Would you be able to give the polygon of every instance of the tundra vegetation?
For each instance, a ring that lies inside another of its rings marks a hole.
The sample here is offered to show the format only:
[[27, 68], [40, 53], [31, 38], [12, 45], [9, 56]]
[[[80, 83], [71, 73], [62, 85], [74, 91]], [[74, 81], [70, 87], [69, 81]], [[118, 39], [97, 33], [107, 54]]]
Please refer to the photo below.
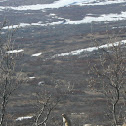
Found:
[[[109, 124], [110, 125], [116, 126], [118, 125], [122, 125], [125, 120], [126, 114], [125, 116], [126, 106], [125, 102], [126, 98], [125, 73], [126, 69], [125, 64], [126, 59], [125, 61], [126, 56], [125, 51], [125, 45], [120, 42], [119, 42], [115, 44], [117, 41], [115, 36], [113, 40], [113, 38], [109, 37], [108, 46], [107, 48], [98, 48], [101, 46], [97, 46], [99, 54], [97, 58], [95, 61], [90, 63], [90, 66], [91, 70], [89, 70], [89, 77], [90, 75], [89, 85], [90, 89], [100, 93], [103, 94], [104, 98], [106, 101], [108, 110], [106, 110], [103, 116], [104, 116], [109, 119], [110, 119]], [[4, 40], [1, 36], [0, 40], [0, 59], [1, 57], [0, 64], [0, 103], [1, 107], [0, 114], [0, 125], [2, 126], [9, 125], [10, 123], [11, 118], [7, 110], [10, 101], [9, 101], [11, 97], [15, 92], [17, 88], [19, 88], [22, 83], [27, 82], [27, 80], [23, 75], [22, 77], [22, 72], [18, 67], [17, 62], [19, 62], [19, 58], [21, 54], [10, 53], [10, 51], [13, 51], [14, 47], [14, 40], [13, 36], [15, 32], [15, 29], [11, 29], [13, 30], [8, 30], [7, 37], [5, 37]], [[55, 81], [54, 83], [56, 84], [55, 88], [56, 92], [54, 97], [47, 91], [45, 89], [45, 92], [41, 91], [36, 93], [36, 105], [37, 110], [34, 114], [32, 118], [34, 119], [30, 122], [28, 122], [27, 125], [40, 126], [52, 125], [56, 125], [58, 126], [63, 124], [60, 120], [53, 120], [53, 118], [52, 117], [53, 122], [54, 123], [50, 122], [52, 115], [52, 113], [57, 106], [58, 102], [59, 104], [62, 96], [66, 93], [72, 92], [72, 90], [74, 86], [67, 82]], [[78, 126], [82, 124], [79, 124], [81, 120], [76, 124], [71, 124]], [[12, 122], [11, 121], [11, 125], [16, 125], [16, 123]], [[5, 25], [6, 21], [1, 28]]]

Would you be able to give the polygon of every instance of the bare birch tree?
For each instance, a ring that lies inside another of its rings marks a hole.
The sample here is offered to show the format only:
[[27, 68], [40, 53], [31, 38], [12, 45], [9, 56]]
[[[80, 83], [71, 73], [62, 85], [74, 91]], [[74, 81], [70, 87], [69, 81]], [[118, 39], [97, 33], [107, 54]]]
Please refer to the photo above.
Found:
[[19, 76], [21, 75], [17, 75], [16, 72], [16, 59], [17, 55], [9, 52], [12, 51], [13, 51], [13, 41], [12, 39], [14, 34], [14, 30], [8, 30], [8, 34], [6, 38], [2, 39], [1, 38], [1, 43], [2, 43], [0, 47], [0, 103], [1, 107], [0, 112], [0, 126], [5, 126], [5, 123], [7, 126], [7, 119], [6, 117], [7, 113], [6, 109], [7, 111], [7, 107], [9, 100], [9, 99], [12, 94], [17, 88], [20, 82], [20, 78]]
[[124, 89], [126, 85], [125, 77], [126, 73], [126, 66], [125, 62], [126, 58], [125, 53], [124, 43], [123, 46], [121, 42], [115, 43], [114, 43], [115, 41], [111, 43], [109, 42], [107, 48], [100, 48], [99, 50], [101, 53], [100, 57], [97, 59], [96, 60], [95, 64], [93, 63], [91, 63], [91, 71], [89, 72], [93, 72], [93, 76], [91, 77], [90, 86], [96, 90], [100, 92], [104, 95], [108, 102], [109, 116], [113, 121], [112, 120], [112, 125], [117, 126], [120, 121], [120, 117], [121, 118], [123, 119], [125, 115], [123, 115], [124, 113], [125, 104], [122, 105], [123, 101], [123, 95]]
[[[35, 117], [35, 124], [34, 122], [33, 126], [46, 126], [49, 119], [49, 115], [50, 116], [52, 112], [55, 108], [57, 105], [59, 101], [60, 100], [56, 100], [52, 99], [51, 95], [49, 96], [44, 100], [42, 100], [44, 99], [39, 97], [42, 95], [39, 94], [38, 96], [39, 98], [37, 104], [37, 105], [39, 109]], [[44, 97], [43, 95], [42, 97]]]

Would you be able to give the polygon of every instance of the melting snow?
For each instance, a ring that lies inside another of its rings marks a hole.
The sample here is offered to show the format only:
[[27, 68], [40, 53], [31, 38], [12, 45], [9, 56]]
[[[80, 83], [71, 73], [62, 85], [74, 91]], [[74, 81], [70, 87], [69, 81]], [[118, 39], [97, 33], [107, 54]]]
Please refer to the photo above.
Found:
[[59, 8], [67, 6], [66, 7], [73, 5], [79, 5], [81, 6], [90, 5], [94, 6], [92, 5], [101, 5], [114, 4], [126, 2], [125, 0], [103, 0], [105, 1], [97, 0], [60, 0], [58, 1], [53, 2], [55, 3], [47, 4], [43, 4], [31, 5], [27, 5], [15, 7], [8, 6], [4, 7], [1, 6], [0, 9], [6, 9], [21, 10], [38, 10], [51, 8], [51, 9], [55, 8]]
[[35, 79], [37, 77], [29, 77], [29, 79]]
[[24, 23], [20, 23], [19, 25], [7, 26], [3, 27], [4, 30], [9, 29], [15, 28], [19, 28], [31, 26], [43, 26], [54, 25], [58, 25], [63, 23], [63, 21], [52, 22], [50, 23], [42, 24], [42, 22], [40, 21], [37, 23], [30, 23], [32, 24]]
[[67, 53], [55, 54], [52, 58], [65, 56], [74, 55], [78, 55], [84, 52], [92, 52], [99, 49], [104, 48], [106, 48], [119, 45], [120, 44], [126, 44], [126, 40], [121, 40], [123, 41], [113, 43], [107, 44], [97, 47], [91, 47], [83, 49], [81, 49], [73, 51]]
[[81, 20], [76, 21], [72, 21], [68, 19], [67, 20], [65, 23], [66, 24], [79, 24], [86, 23], [90, 23], [94, 21], [95, 22], [108, 21], [113, 21], [126, 20], [126, 12], [122, 12], [119, 14], [112, 14], [114, 13], [109, 14], [105, 14], [98, 16], [100, 17], [95, 17], [87, 16]]
[[18, 25], [6, 26], [2, 28], [4, 29], [10, 29], [23, 27], [30, 26], [30, 24], [26, 23], [21, 23]]
[[25, 119], [30, 119], [34, 116], [28, 116], [24, 117], [19, 117], [15, 120], [17, 121], [21, 121]]
[[55, 16], [57, 14], [51, 13], [50, 12], [49, 16]]
[[7, 51], [7, 53], [19, 53], [25, 51], [22, 49], [18, 50], [15, 50]]
[[90, 0], [92, 1], [85, 3], [87, 2], [83, 3], [84, 2], [79, 3], [79, 2], [75, 4], [78, 5], [82, 6], [87, 5], [92, 5], [90, 6], [99, 5], [104, 5], [115, 4], [122, 3], [126, 2], [125, 0], [103, 0], [105, 1], [101, 0]]
[[[68, 24], [76, 24], [74, 25], [81, 24], [95, 22], [102, 22], [102, 21], [106, 22], [113, 21], [126, 20], [126, 12], [122, 12], [119, 14], [115, 14], [113, 13], [109, 14], [105, 14], [101, 15], [98, 17], [94, 17], [90, 16], [90, 14], [83, 18], [82, 20], [72, 21], [70, 19], [66, 19], [59, 17], [55, 17], [58, 19], [62, 19], [62, 21], [53, 22], [49, 23], [42, 24], [42, 21], [40, 21], [36, 23], [30, 23], [32, 24], [25, 23], [21, 23], [18, 25], [9, 26], [3, 27], [3, 29], [7, 29], [9, 28], [9, 29], [13, 28], [17, 28], [31, 26], [46, 26], [53, 25]], [[55, 14], [51, 14], [52, 16]]]
[[112, 29], [120, 28], [121, 29], [126, 28], [126, 26], [120, 26], [118, 27], [112, 27]]
[[43, 53], [36, 53], [31, 55], [32, 56], [36, 56], [36, 57], [41, 55]]

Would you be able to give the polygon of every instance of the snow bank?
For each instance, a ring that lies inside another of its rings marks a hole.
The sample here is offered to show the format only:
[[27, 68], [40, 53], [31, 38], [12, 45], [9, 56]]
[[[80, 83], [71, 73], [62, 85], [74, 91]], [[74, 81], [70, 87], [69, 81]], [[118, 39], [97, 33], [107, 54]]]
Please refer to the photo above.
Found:
[[36, 57], [41, 55], [43, 53], [37, 53], [30, 55], [33, 57], [37, 56]]
[[13, 29], [17, 28], [29, 26], [31, 25], [27, 23], [21, 23], [18, 25], [6, 26], [1, 29], [6, 29], [4, 30], [8, 29], [12, 29], [15, 28]]
[[22, 49], [18, 50], [15, 50], [7, 51], [7, 53], [19, 53], [25, 51]]
[[53, 2], [55, 3], [47, 4], [41, 4], [31, 5], [27, 5], [15, 7], [8, 6], [4, 7], [0, 6], [0, 9], [6, 9], [21, 10], [39, 10], [51, 8], [50, 9], [65, 7], [65, 6], [67, 7], [73, 5], [78, 5], [83, 6], [90, 5], [94, 6], [95, 5], [101, 5], [114, 4], [126, 2], [125, 0], [103, 0], [105, 1], [97, 0], [61, 0], [57, 1]]
[[35, 79], [37, 77], [32, 76], [34, 77], [29, 77], [29, 79]]
[[119, 45], [119, 44], [123, 45], [121, 44], [126, 44], [126, 40], [122, 40], [122, 41], [108, 44], [102, 45], [98, 47], [90, 47], [83, 49], [81, 49], [73, 51], [66, 53], [56, 54], [53, 56], [51, 57], [53, 58], [65, 56], [74, 55], [78, 55], [84, 52], [92, 52], [99, 49], [106, 48]]
[[106, 21], [110, 22], [108, 21], [113, 21], [126, 20], [126, 12], [122, 12], [119, 14], [113, 14], [115, 13], [108, 14], [104, 14], [97, 17], [87, 16], [81, 20], [76, 21], [72, 21], [68, 19], [66, 21], [64, 24], [81, 24], [86, 23], [97, 22]]
[[40, 21], [36, 23], [27, 24], [29, 23], [20, 23], [19, 25], [7, 26], [3, 27], [2, 29], [6, 30], [9, 29], [18, 28], [22, 28], [32, 26], [47, 26], [51, 25], [49, 26], [54, 25], [58, 25], [63, 23], [63, 21], [60, 21], [48, 23], [42, 24], [42, 22]]
[[[6, 29], [19, 28], [31, 26], [50, 26], [54, 25], [67, 24], [73, 24], [75, 25], [88, 23], [95, 22], [109, 22], [122, 20], [126, 20], [126, 12], [122, 12], [119, 14], [114, 13], [108, 14], [103, 14], [97, 17], [93, 17], [89, 14], [90, 15], [86, 14], [88, 15], [81, 20], [73, 21], [69, 20], [71, 19], [66, 19], [59, 17], [55, 17], [58, 19], [60, 19], [60, 21], [48, 23], [43, 24], [42, 21], [40, 21], [36, 23], [30, 23], [32, 24], [24, 23], [20, 23], [19, 25], [7, 26], [3, 27], [3, 29]], [[62, 18], [62, 22], [61, 20]]]
[[21, 121], [25, 119], [30, 119], [34, 116], [27, 116], [23, 117], [19, 117], [15, 120], [17, 121]]

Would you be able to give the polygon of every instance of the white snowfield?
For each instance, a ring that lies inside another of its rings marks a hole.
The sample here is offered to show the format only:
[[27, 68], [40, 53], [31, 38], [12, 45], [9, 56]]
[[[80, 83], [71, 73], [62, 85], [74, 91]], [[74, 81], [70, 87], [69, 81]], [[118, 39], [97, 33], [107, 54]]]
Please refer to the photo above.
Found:
[[37, 53], [30, 55], [33, 57], [37, 57], [41, 55], [43, 53]]
[[15, 53], [19, 53], [25, 51], [22, 49], [18, 50], [11, 50], [6, 52], [10, 54]]
[[7, 7], [0, 6], [0, 9], [5, 10], [3, 9], [7, 9], [20, 10], [18, 11], [23, 10], [35, 10], [50, 9], [65, 7], [68, 7], [72, 5], [86, 6], [89, 5], [93, 6], [96, 5], [102, 5], [113, 4], [122, 3], [126, 2], [125, 0], [58, 0], [60, 1], [56, 1], [50, 4], [41, 4], [31, 5], [17, 6], [19, 7], [5, 6]]
[[126, 20], [126, 12], [122, 12], [119, 14], [114, 13], [108, 14], [104, 14], [97, 17], [92, 17], [93, 13], [92, 15], [90, 14], [86, 14], [88, 15], [81, 20], [73, 21], [72, 21], [69, 19], [65, 19], [61, 17], [57, 17], [57, 19], [62, 19], [62, 22], [61, 20], [56, 22], [47, 23], [43, 24], [42, 21], [40, 21], [36, 23], [30, 23], [32, 24], [25, 23], [21, 23], [17, 25], [10, 26], [6, 26], [2, 28], [5, 30], [7, 29], [18, 28], [22, 28], [32, 26], [50, 26], [64, 24], [69, 24], [73, 25], [72, 24], [76, 25], [79, 24], [83, 24], [95, 22], [108, 22], [117, 21]]
[[15, 120], [17, 121], [21, 121], [25, 119], [30, 119], [34, 116], [27, 116], [23, 117], [19, 117]]
[[95, 51], [99, 49], [105, 48], [109, 48], [113, 46], [118, 46], [119, 44], [124, 45], [122, 44], [126, 44], [126, 40], [124, 40], [117, 42], [108, 44], [102, 45], [98, 47], [90, 47], [83, 49], [81, 49], [73, 51], [66, 53], [55, 54], [55, 55], [51, 57], [53, 58], [60, 57], [74, 55], [78, 55], [84, 52], [91, 52]]

